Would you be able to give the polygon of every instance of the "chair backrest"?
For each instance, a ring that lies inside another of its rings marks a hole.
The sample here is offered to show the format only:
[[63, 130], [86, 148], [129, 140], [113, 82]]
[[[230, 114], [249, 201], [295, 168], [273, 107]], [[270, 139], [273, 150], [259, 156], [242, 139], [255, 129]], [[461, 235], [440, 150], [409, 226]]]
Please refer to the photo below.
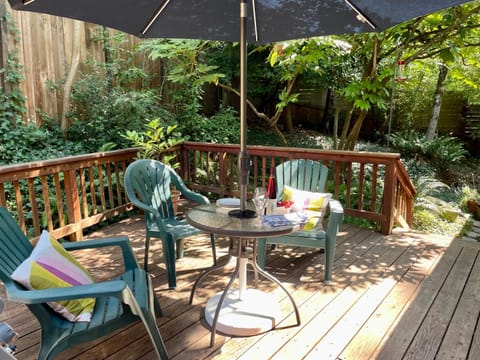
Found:
[[282, 196], [284, 184], [300, 190], [316, 192], [326, 192], [326, 185], [328, 174], [328, 168], [319, 162], [318, 161], [299, 159], [287, 161], [276, 167], [276, 175], [277, 197], [279, 200]]
[[11, 281], [10, 276], [14, 271], [25, 259], [29, 257], [33, 249], [33, 246], [21, 230], [20, 228], [7, 209], [0, 207], [0, 279], [5, 283]]
[[179, 188], [179, 178], [175, 171], [166, 165], [156, 160], [144, 159], [135, 161], [128, 166], [125, 175], [125, 185], [128, 197], [134, 205], [148, 211], [145, 215], [148, 223], [155, 221], [154, 216], [155, 211], [162, 218], [173, 218], [175, 215], [171, 195], [171, 185]]
[[[9, 297], [15, 297], [15, 294], [20, 291], [25, 291], [25, 288], [11, 279], [11, 275], [14, 271], [23, 261], [29, 257], [33, 249], [33, 246], [6, 208], [0, 207], [0, 278], [5, 286]], [[43, 303], [39, 304], [33, 304], [27, 305], [32, 312], [43, 325], [47, 325], [52, 321], [57, 321], [54, 319], [60, 319], [53, 311], [50, 307]]]

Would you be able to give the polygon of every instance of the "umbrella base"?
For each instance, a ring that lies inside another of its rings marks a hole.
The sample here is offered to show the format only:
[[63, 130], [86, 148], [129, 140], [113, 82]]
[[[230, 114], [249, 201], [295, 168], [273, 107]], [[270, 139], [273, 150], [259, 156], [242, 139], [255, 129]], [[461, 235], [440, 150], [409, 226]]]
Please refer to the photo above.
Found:
[[246, 210], [235, 209], [235, 210], [230, 211], [228, 214], [229, 216], [237, 218], [253, 218], [257, 217], [256, 212], [248, 209]]
[[[216, 327], [216, 331], [225, 334], [237, 336], [250, 336], [259, 334], [273, 329], [281, 319], [280, 309], [280, 305], [272, 295], [255, 289], [248, 289], [243, 294], [241, 299], [239, 289], [229, 292], [222, 306]], [[212, 327], [218, 304], [223, 292], [219, 292], [208, 301], [205, 308], [205, 320]]]

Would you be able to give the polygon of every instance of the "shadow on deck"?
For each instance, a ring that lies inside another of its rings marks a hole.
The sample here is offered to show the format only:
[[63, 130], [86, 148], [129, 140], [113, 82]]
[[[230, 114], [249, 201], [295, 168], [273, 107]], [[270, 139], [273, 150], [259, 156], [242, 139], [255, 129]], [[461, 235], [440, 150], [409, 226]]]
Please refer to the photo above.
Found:
[[[480, 334], [477, 323], [480, 310], [480, 275], [479, 244], [412, 231], [396, 230], [390, 237], [344, 224], [338, 236], [333, 277], [334, 281], [327, 285], [323, 283], [323, 256], [320, 252], [302, 248], [279, 248], [268, 254], [266, 270], [273, 274], [289, 289], [300, 309], [302, 325], [294, 327], [295, 317], [289, 301], [283, 292], [268, 281], [260, 281], [260, 289], [271, 292], [281, 304], [282, 320], [276, 329], [259, 335], [248, 337], [229, 337], [217, 334], [214, 348], [209, 347], [210, 331], [204, 320], [203, 311], [206, 300], [225, 286], [227, 279], [225, 272], [216, 272], [207, 277], [197, 291], [193, 305], [188, 304], [191, 287], [201, 271], [212, 264], [208, 236], [197, 236], [186, 241], [185, 257], [177, 262], [178, 289], [169, 290], [159, 241], [152, 241], [150, 271], [165, 316], [157, 320], [172, 359], [389, 359], [479, 359]], [[153, 349], [143, 327], [139, 323], [91, 343], [80, 345], [61, 354], [60, 359], [154, 359]], [[38, 323], [24, 307], [7, 302], [6, 309], [0, 316], [0, 321], [7, 321], [19, 333], [17, 359], [35, 359], [38, 348], [39, 334]], [[89, 238], [126, 235], [132, 240], [139, 262], [143, 262], [144, 229], [142, 216], [134, 216], [90, 234]], [[83, 253], [75, 254], [98, 279], [115, 274], [121, 270], [118, 253]], [[228, 238], [218, 237], [218, 256], [225, 260], [228, 248]]]

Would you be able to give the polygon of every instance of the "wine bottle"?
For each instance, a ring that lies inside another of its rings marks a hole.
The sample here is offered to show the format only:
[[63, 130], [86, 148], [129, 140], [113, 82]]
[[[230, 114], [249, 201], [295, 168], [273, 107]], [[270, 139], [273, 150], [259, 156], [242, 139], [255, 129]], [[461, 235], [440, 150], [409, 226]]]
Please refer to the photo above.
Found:
[[266, 210], [266, 215], [270, 215], [275, 213], [277, 200], [276, 197], [276, 189], [275, 172], [275, 168], [273, 167], [272, 166], [268, 182], [267, 189], [267, 194], [268, 200]]

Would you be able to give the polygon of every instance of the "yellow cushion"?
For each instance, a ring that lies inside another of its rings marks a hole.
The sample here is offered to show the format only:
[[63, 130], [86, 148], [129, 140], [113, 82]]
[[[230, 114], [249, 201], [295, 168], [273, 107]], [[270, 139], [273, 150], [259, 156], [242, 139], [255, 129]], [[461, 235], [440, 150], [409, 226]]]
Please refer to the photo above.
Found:
[[322, 223], [325, 212], [332, 195], [329, 193], [320, 193], [301, 190], [285, 185], [283, 190], [282, 201], [291, 204], [290, 211], [293, 212], [301, 212], [307, 216], [307, 221], [303, 229], [304, 231], [313, 230], [322, 230]]

